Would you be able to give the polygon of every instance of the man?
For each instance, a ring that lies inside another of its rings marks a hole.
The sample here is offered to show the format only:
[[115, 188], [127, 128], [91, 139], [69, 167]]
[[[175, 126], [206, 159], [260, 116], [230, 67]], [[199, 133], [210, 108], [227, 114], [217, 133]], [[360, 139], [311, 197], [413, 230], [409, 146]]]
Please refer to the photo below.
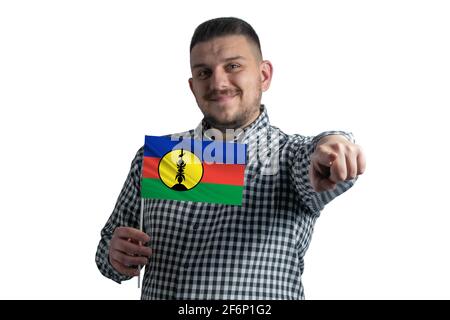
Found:
[[303, 258], [310, 242], [314, 224], [325, 204], [351, 187], [356, 177], [364, 172], [365, 162], [361, 148], [353, 143], [351, 135], [337, 131], [325, 132], [315, 137], [306, 137], [299, 135], [287, 135], [269, 124], [266, 107], [261, 104], [262, 92], [268, 90], [272, 76], [272, 63], [263, 59], [258, 36], [250, 25], [238, 18], [218, 18], [203, 23], [195, 29], [190, 48], [191, 77], [188, 83], [205, 118], [197, 128], [183, 134], [194, 138], [234, 140], [248, 143], [251, 155], [246, 166], [242, 206], [180, 201], [145, 199], [144, 210], [144, 232], [139, 231], [140, 183], [143, 149], [138, 151], [112, 214], [102, 231], [96, 257], [97, 264], [103, 275], [119, 283], [139, 274], [137, 265], [145, 265], [142, 294], [142, 299], [304, 299], [301, 277], [303, 270]]

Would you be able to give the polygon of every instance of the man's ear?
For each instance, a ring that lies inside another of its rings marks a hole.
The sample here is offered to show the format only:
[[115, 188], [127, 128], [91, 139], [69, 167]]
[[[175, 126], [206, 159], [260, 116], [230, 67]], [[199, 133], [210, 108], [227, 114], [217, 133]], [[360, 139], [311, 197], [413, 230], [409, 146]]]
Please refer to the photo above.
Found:
[[195, 96], [193, 88], [193, 79], [191, 78], [188, 79], [190, 89], [191, 91], [194, 95]]
[[267, 60], [263, 60], [260, 65], [261, 84], [261, 88], [263, 92], [268, 90], [269, 89], [273, 73], [273, 67], [270, 61]]

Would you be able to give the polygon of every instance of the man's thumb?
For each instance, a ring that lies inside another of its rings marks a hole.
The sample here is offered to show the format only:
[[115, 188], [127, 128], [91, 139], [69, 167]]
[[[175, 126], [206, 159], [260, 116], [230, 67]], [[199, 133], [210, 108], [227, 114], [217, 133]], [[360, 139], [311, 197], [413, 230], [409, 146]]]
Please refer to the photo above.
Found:
[[329, 152], [331, 153], [325, 152], [319, 152], [317, 156], [317, 159], [318, 163], [322, 165], [327, 167], [331, 167], [334, 161], [336, 160], [337, 156], [336, 154]]

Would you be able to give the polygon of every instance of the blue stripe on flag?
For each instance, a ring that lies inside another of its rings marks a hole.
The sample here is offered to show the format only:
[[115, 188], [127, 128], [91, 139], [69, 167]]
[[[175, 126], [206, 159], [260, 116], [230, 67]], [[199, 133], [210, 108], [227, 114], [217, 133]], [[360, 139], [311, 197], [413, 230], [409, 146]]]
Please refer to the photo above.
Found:
[[204, 141], [182, 138], [172, 141], [171, 137], [145, 136], [144, 156], [149, 157], [161, 158], [170, 151], [183, 148], [185, 150], [192, 152], [203, 162], [225, 164], [246, 164], [247, 152], [247, 145], [245, 144], [219, 141]]

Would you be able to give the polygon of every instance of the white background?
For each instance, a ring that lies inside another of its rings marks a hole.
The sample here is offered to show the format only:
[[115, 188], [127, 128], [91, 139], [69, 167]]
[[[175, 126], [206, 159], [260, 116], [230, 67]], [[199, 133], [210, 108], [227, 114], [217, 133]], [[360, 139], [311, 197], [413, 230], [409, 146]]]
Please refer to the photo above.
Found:
[[166, 134], [194, 128], [202, 117], [188, 88], [190, 39], [196, 26], [205, 20], [220, 16], [236, 16], [247, 20], [259, 33], [264, 56], [274, 64], [273, 86], [263, 97], [272, 123], [287, 132], [314, 135], [326, 130], [338, 129], [352, 131], [367, 155], [367, 171], [350, 191], [329, 204], [318, 221], [307, 257], [303, 280], [307, 299], [450, 299], [450, 220], [447, 202], [450, 177], [448, 170], [449, 149], [446, 112], [450, 105], [450, 6], [447, 1], [171, 1], [4, 1], [0, 2], [0, 250], [0, 299], [138, 299], [137, 279], [118, 285], [100, 275], [94, 261], [100, 231], [112, 210], [136, 151], [142, 145], [145, 134]]

